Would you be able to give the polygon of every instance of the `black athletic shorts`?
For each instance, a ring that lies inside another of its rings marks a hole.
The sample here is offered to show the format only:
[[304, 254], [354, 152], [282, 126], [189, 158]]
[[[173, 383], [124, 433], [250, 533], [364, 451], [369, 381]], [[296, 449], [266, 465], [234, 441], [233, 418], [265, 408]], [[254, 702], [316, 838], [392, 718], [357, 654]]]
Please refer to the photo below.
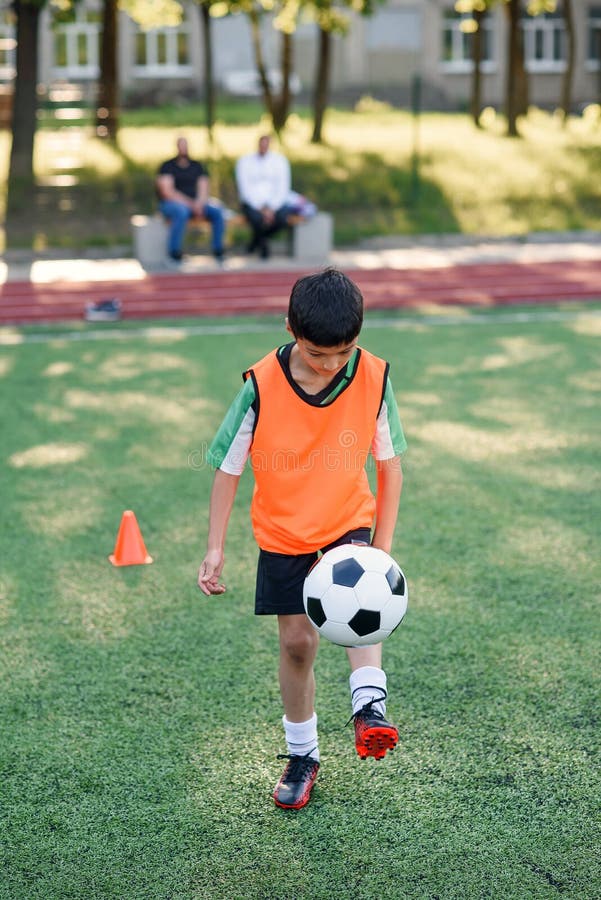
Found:
[[[303, 585], [306, 575], [319, 556], [318, 552], [296, 555], [281, 554], [260, 549], [258, 562], [255, 601], [255, 614], [260, 615], [278, 614], [283, 615], [301, 614], [305, 612], [303, 601]], [[348, 532], [321, 550], [324, 552], [336, 546], [348, 543], [356, 543], [369, 544], [371, 540], [370, 528], [359, 528]]]

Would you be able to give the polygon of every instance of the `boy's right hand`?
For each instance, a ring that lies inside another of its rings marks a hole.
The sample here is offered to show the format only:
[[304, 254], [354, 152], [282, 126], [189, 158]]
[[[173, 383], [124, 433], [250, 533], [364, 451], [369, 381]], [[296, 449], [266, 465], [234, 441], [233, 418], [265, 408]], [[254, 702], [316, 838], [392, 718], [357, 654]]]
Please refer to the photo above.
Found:
[[224, 564], [224, 558], [222, 553], [215, 551], [208, 552], [199, 569], [197, 584], [206, 596], [220, 594], [225, 593], [226, 587], [224, 584], [219, 582], [219, 578]]

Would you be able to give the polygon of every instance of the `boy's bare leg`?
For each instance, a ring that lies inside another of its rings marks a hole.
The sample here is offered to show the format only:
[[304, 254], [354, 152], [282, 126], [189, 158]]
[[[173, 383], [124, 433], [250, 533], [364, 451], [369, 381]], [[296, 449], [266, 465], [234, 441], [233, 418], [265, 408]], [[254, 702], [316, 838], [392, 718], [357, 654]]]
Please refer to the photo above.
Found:
[[276, 805], [288, 809], [299, 809], [309, 801], [313, 785], [316, 779], [319, 767], [319, 754], [317, 734], [317, 717], [314, 711], [315, 685], [313, 666], [318, 646], [319, 636], [305, 615], [278, 616], [280, 644], [280, 667], [279, 671], [281, 694], [285, 713], [283, 722], [288, 750], [288, 762], [281, 777], [276, 785], [273, 796]]
[[281, 696], [286, 717], [290, 722], [305, 722], [314, 715], [315, 683], [313, 665], [318, 648], [319, 636], [305, 614], [278, 616], [280, 647], [280, 663], [279, 672]]
[[382, 658], [382, 643], [368, 646], [352, 648], [347, 648], [347, 653], [350, 665], [352, 671], [365, 666], [371, 666], [377, 668], [381, 668]]

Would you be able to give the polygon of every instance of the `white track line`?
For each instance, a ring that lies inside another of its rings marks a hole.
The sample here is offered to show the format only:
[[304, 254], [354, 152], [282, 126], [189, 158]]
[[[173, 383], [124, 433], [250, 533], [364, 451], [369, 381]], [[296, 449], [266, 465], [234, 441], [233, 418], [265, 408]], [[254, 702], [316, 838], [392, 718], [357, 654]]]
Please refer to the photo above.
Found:
[[[124, 329], [117, 327], [100, 330], [28, 333], [6, 327], [0, 329], [0, 346], [13, 346], [36, 343], [50, 343], [58, 341], [125, 341], [133, 339], [159, 340], [163, 338], [221, 335], [238, 335], [268, 333], [282, 330], [277, 324], [259, 323], [225, 323], [181, 326], [177, 325]], [[400, 329], [420, 327], [477, 326], [504, 324], [530, 324], [568, 321], [582, 317], [601, 317], [601, 309], [580, 308], [568, 310], [542, 310], [505, 312], [488, 314], [445, 315], [369, 318], [365, 319], [363, 327], [367, 329], [391, 328]]]

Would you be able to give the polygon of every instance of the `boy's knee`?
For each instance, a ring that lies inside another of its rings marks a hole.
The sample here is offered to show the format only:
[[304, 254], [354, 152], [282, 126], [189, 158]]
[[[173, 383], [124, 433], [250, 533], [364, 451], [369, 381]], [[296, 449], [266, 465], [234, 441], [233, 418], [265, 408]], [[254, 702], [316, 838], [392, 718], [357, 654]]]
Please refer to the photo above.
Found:
[[305, 629], [295, 629], [282, 636], [281, 643], [281, 649], [289, 658], [294, 663], [301, 664], [313, 659], [317, 649], [319, 638], [318, 633], [313, 629], [309, 631]]

